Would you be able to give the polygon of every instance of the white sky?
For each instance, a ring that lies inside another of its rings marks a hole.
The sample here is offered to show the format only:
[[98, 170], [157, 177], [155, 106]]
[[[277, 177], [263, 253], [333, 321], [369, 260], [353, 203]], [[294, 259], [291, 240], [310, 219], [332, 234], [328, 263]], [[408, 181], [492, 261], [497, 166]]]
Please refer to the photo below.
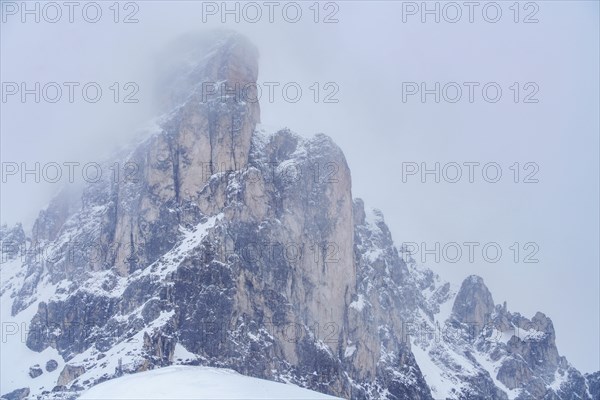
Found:
[[[169, 42], [185, 32], [222, 25], [247, 34], [261, 51], [259, 82], [298, 82], [305, 92], [299, 103], [286, 103], [278, 91], [274, 103], [261, 102], [263, 124], [287, 126], [306, 137], [321, 131], [331, 136], [344, 151], [352, 171], [354, 196], [363, 198], [367, 204], [382, 209], [398, 246], [401, 242], [426, 242], [431, 249], [435, 242], [498, 242], [504, 257], [496, 264], [484, 262], [479, 251], [473, 264], [464, 255], [458, 263], [434, 262], [430, 255], [426, 264], [446, 278], [457, 282], [471, 272], [483, 276], [497, 303], [508, 300], [508, 308], [530, 317], [539, 309], [552, 318], [557, 332], [559, 351], [584, 372], [600, 370], [599, 285], [599, 7], [595, 1], [537, 2], [536, 24], [513, 23], [512, 2], [501, 2], [502, 16], [497, 24], [483, 20], [480, 7], [474, 11], [474, 22], [469, 24], [466, 6], [460, 22], [421, 23], [419, 14], [402, 21], [403, 2], [337, 2], [336, 24], [313, 23], [312, 2], [302, 2], [302, 20], [294, 24], [284, 21], [279, 7], [274, 13], [275, 23], [269, 23], [266, 6], [259, 22], [220, 23], [220, 16], [209, 16], [203, 23], [201, 2], [138, 2], [137, 24], [113, 23], [110, 2], [101, 2], [103, 17], [96, 25], [83, 21], [80, 8], [75, 10], [75, 23], [69, 23], [66, 7], [60, 22], [20, 23], [20, 14], [7, 16], [1, 27], [1, 82], [100, 82], [106, 97], [92, 105], [77, 97], [74, 103], [20, 102], [16, 96], [1, 104], [1, 154], [3, 162], [39, 162], [98, 161], [131, 140], [134, 131], [153, 114], [151, 85], [156, 54]], [[464, 99], [455, 104], [418, 100], [402, 101], [402, 82], [442, 82], [497, 82], [504, 91], [498, 103], [486, 103], [477, 90], [474, 104]], [[433, 163], [496, 162], [502, 167], [503, 177], [496, 185], [484, 182], [479, 171], [473, 184], [465, 176], [459, 183], [423, 183], [415, 176], [402, 183], [402, 162]], [[58, 184], [24, 183], [10, 176], [2, 187], [1, 222], [32, 221], [58, 188]], [[109, 86], [114, 82], [132, 82], [139, 84], [138, 104], [111, 103]], [[338, 104], [314, 103], [309, 88], [314, 82], [334, 82], [339, 86]], [[511, 164], [535, 162], [539, 167], [537, 184], [512, 183]], [[539, 264], [525, 263], [512, 261], [511, 244], [537, 243]], [[525, 82], [536, 82], [538, 104], [513, 103], [509, 86], [519, 81], [523, 97]], [[535, 10], [521, 5], [519, 20]], [[319, 14], [320, 19], [336, 9], [331, 6]], [[121, 10], [120, 19], [134, 9]]]

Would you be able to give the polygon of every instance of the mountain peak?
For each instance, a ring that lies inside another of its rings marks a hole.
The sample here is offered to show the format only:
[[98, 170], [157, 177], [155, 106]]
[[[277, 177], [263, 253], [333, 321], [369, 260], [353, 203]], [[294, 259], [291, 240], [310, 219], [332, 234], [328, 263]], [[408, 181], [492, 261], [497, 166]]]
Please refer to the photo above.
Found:
[[[90, 184], [77, 197], [64, 191], [38, 217], [31, 240], [21, 228], [0, 227], [3, 253], [0, 296], [7, 329], [2, 343], [2, 398], [70, 399], [89, 387], [110, 379], [174, 365], [228, 367], [244, 375], [286, 382], [344, 398], [429, 400], [515, 397], [519, 389], [533, 396], [519, 398], [598, 398], [588, 392], [587, 380], [558, 355], [551, 319], [538, 312], [531, 320], [497, 307], [482, 277], [472, 275], [465, 279], [453, 303], [451, 327], [439, 324], [445, 322], [455, 289], [424, 267], [401, 258], [381, 212], [352, 199], [351, 174], [343, 152], [326, 134], [307, 140], [288, 129], [266, 130], [259, 126], [259, 104], [250, 100], [258, 74], [258, 52], [246, 37], [230, 31], [213, 31], [181, 38], [166, 49], [160, 93], [165, 101], [158, 130], [117, 161], [136, 166], [135, 179], [103, 180]], [[169, 381], [162, 384], [155, 378], [174, 372], [171, 377], [184, 385], [194, 378], [194, 389], [206, 394], [207, 385], [197, 383], [198, 370], [180, 367], [124, 378], [98, 388], [123, 395], [123, 388], [133, 381], [143, 386], [150, 380], [171, 398], [180, 395]], [[465, 324], [482, 334], [466, 338]], [[589, 378], [590, 391], [598, 387], [598, 375]], [[23, 253], [18, 251], [28, 243], [33, 244]]]
[[494, 302], [491, 294], [484, 282], [482, 278], [476, 275], [471, 275], [464, 280], [457, 295], [452, 309], [452, 313], [459, 322], [473, 325], [475, 332], [480, 332], [489, 320], [491, 315], [494, 310]]
[[236, 94], [235, 100], [250, 100], [258, 109], [256, 82], [258, 74], [258, 49], [246, 36], [230, 30], [212, 30], [183, 35], [170, 43], [157, 57], [158, 69], [157, 89], [160, 103], [164, 110], [168, 112], [171, 108], [180, 106], [192, 95], [199, 96], [199, 100], [204, 103], [210, 100], [219, 99]]

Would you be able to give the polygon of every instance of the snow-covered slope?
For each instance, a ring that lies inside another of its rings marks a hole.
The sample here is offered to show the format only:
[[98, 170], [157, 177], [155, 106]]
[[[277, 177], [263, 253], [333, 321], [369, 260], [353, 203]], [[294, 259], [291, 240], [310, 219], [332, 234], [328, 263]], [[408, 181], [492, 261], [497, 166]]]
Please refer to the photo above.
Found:
[[80, 400], [130, 400], [189, 399], [281, 399], [336, 399], [331, 396], [301, 388], [296, 385], [273, 382], [241, 375], [232, 370], [206, 367], [180, 366], [172, 366], [125, 376], [99, 384], [81, 395]]
[[593, 387], [593, 379], [587, 378], [574, 368], [565, 358], [560, 356], [555, 341], [555, 332], [551, 319], [539, 312], [529, 319], [507, 309], [506, 302], [496, 305], [482, 278], [470, 275], [461, 284], [444, 282], [430, 270], [416, 265], [409, 259], [409, 269], [426, 300], [412, 324], [411, 335], [412, 351], [434, 398], [449, 399], [478, 398], [507, 399], [596, 399], [600, 395]]

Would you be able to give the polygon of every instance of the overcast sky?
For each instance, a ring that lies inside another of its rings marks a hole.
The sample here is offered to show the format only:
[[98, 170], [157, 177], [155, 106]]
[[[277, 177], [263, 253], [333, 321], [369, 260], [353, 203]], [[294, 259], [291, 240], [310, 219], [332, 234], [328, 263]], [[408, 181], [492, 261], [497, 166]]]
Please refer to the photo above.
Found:
[[[285, 100], [281, 89], [275, 91], [274, 102], [261, 101], [262, 121], [266, 125], [286, 126], [306, 137], [322, 131], [332, 137], [345, 152], [353, 176], [353, 195], [382, 210], [397, 244], [412, 242], [448, 250], [438, 263], [430, 253], [424, 263], [447, 279], [458, 282], [470, 273], [483, 276], [497, 303], [507, 300], [509, 309], [531, 317], [539, 309], [553, 319], [559, 351], [584, 372], [600, 370], [599, 359], [599, 128], [599, 9], [596, 1], [538, 2], [511, 8], [512, 2], [499, 2], [500, 17], [493, 6], [459, 9], [440, 3], [440, 23], [435, 23], [433, 14], [421, 15], [421, 2], [350, 2], [320, 3], [318, 16], [312, 2], [301, 3], [302, 15], [295, 24], [295, 8], [282, 1], [273, 11], [273, 23], [269, 22], [269, 9], [259, 2], [262, 15], [256, 23], [256, 9], [240, 8], [239, 24], [233, 14], [221, 15], [220, 3], [203, 3], [152, 1], [120, 4], [118, 17], [110, 2], [101, 3], [102, 15], [97, 24], [85, 21], [81, 6], [73, 11], [74, 23], [69, 23], [69, 9], [62, 8], [62, 18], [52, 24], [56, 10], [40, 9], [40, 23], [4, 1], [1, 29], [1, 80], [3, 84], [1, 119], [1, 162], [22, 164], [100, 161], [127, 143], [154, 113], [152, 83], [157, 60], [166, 45], [184, 33], [212, 27], [228, 27], [247, 34], [260, 50], [259, 82], [298, 83], [304, 94], [296, 104]], [[8, 224], [23, 221], [27, 227], [65, 180], [55, 184], [34, 182], [30, 174], [22, 184], [19, 174], [3, 177], [1, 219]], [[69, 104], [66, 86], [58, 103], [34, 102], [34, 95], [28, 95], [24, 104], [8, 82], [22, 83], [80, 82]], [[440, 183], [430, 173], [423, 184], [420, 173], [403, 177], [403, 171], [422, 164], [431, 170], [440, 162]], [[86, 82], [97, 82], [104, 94], [96, 104], [82, 98], [81, 88]], [[435, 93], [420, 97], [421, 83], [431, 90], [440, 82], [440, 103], [435, 103]], [[495, 247], [502, 249], [502, 257], [495, 263], [484, 259], [481, 248], [489, 242], [487, 258], [493, 260]], [[479, 242], [471, 263], [464, 242]], [[463, 255], [454, 264], [455, 248], [447, 243], [461, 243]], [[137, 104], [122, 101], [138, 87]], [[453, 184], [457, 165], [462, 167], [462, 178]], [[95, 9], [87, 7], [85, 17], [93, 21]], [[119, 87], [119, 103], [113, 101], [115, 81]], [[459, 86], [463, 98], [452, 104]], [[493, 102], [498, 86], [503, 92], [497, 102]], [[469, 182], [469, 165], [473, 165], [473, 182]], [[492, 182], [499, 168], [502, 175], [497, 183]], [[473, 87], [473, 102], [469, 102], [469, 87]], [[315, 104], [315, 81], [320, 90]], [[484, 179], [481, 168], [489, 163]], [[138, 23], [122, 23], [127, 18]]]

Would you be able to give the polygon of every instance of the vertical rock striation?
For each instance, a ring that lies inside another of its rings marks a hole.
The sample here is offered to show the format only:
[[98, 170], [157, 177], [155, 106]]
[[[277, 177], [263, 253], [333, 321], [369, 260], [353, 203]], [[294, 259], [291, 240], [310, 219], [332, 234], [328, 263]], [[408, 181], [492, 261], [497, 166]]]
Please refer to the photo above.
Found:
[[[165, 111], [153, 132], [127, 155], [116, 160], [120, 174], [104, 174], [101, 181], [89, 185], [80, 192], [62, 191], [38, 217], [29, 240], [20, 227], [0, 230], [7, 267], [0, 289], [3, 304], [10, 301], [12, 317], [29, 321], [24, 354], [51, 354], [44, 374], [57, 374], [55, 389], [32, 384], [32, 396], [48, 399], [74, 395], [87, 387], [123, 374], [179, 363], [227, 367], [252, 376], [289, 382], [340, 397], [362, 399], [430, 399], [441, 394], [450, 398], [507, 398], [506, 391], [524, 398], [554, 398], [571, 392], [588, 399], [598, 391], [597, 375], [583, 376], [558, 355], [552, 322], [540, 312], [530, 320], [496, 306], [481, 277], [469, 276], [456, 295], [448, 283], [439, 284], [432, 271], [419, 269], [397, 250], [380, 212], [366, 209], [361, 199], [352, 200], [351, 177], [343, 152], [324, 134], [306, 140], [287, 129], [268, 131], [259, 126], [260, 110], [256, 97], [258, 51], [245, 37], [226, 31], [199, 38], [191, 37], [174, 46], [177, 51], [161, 78], [159, 100]], [[453, 340], [432, 341], [430, 333], [446, 321]], [[528, 334], [512, 336], [506, 343], [488, 340], [496, 333], [516, 328]], [[7, 398], [28, 396], [31, 389], [9, 384]], [[454, 299], [449, 321], [436, 317]], [[434, 387], [435, 374], [444, 379], [447, 391]], [[19, 257], [19, 247], [32, 247]]]

